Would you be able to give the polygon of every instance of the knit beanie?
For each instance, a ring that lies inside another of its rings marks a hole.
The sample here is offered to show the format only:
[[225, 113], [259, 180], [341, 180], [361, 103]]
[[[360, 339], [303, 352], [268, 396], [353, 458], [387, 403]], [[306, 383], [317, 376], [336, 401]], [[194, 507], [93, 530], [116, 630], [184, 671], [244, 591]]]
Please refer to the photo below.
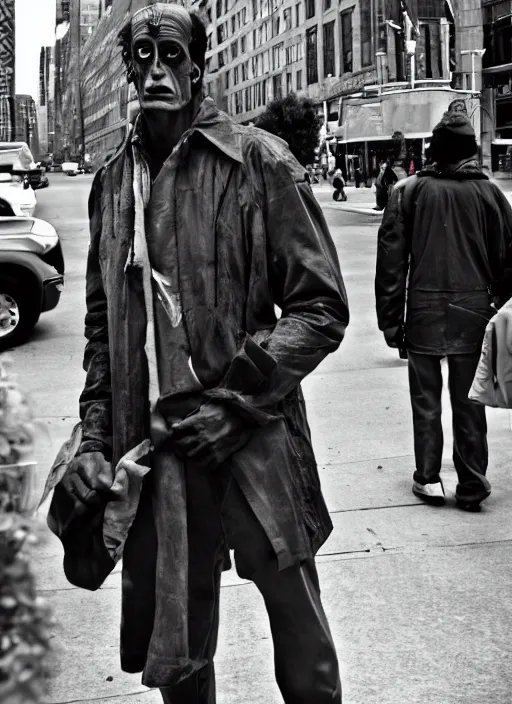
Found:
[[461, 112], [446, 112], [440, 122], [433, 128], [433, 134], [440, 133], [444, 136], [452, 138], [463, 137], [475, 137], [475, 132], [467, 115]]

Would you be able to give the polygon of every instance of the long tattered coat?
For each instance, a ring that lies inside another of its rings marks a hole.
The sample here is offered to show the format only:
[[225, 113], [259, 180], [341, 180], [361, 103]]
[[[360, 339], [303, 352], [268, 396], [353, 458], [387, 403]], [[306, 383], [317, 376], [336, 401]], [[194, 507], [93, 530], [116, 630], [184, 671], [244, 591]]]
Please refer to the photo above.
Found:
[[[254, 128], [237, 125], [206, 98], [193, 125], [183, 140], [174, 191], [150, 203], [163, 227], [176, 228], [183, 316], [190, 343], [193, 367], [204, 388], [251, 420], [257, 428], [257, 441], [250, 442], [230, 461], [232, 470], [273, 545], [282, 569], [314, 554], [331, 533], [332, 525], [321, 491], [299, 382], [341, 343], [349, 318], [347, 300], [334, 245], [304, 171], [280, 139]], [[80, 405], [83, 434], [81, 451], [102, 450], [115, 464], [123, 454], [147, 437], [149, 416], [147, 363], [144, 351], [146, 319], [141, 278], [136, 269], [124, 269], [132, 246], [134, 218], [132, 140], [128, 139], [117, 155], [96, 174], [89, 202], [91, 237], [88, 261], [85, 369], [87, 378]], [[144, 669], [154, 612], [155, 535], [150, 512], [138, 516], [130, 532], [123, 556], [123, 611], [121, 652], [123, 669], [134, 672]], [[235, 356], [243, 357], [245, 348], [254, 339], [268, 358], [268, 375], [261, 375], [248, 394], [219, 387]], [[278, 414], [280, 420], [268, 423], [268, 415]], [[283, 311], [277, 320], [275, 304]]]

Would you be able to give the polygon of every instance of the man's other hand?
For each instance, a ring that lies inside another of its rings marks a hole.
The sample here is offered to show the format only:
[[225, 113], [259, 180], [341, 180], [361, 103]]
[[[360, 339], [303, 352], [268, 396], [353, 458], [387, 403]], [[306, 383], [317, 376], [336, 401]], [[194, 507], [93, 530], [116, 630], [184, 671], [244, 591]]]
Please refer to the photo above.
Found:
[[216, 469], [234, 453], [245, 445], [249, 437], [250, 433], [247, 423], [220, 404], [206, 403], [200, 407], [198, 411], [183, 420], [172, 425], [172, 443], [177, 454], [201, 465], [206, 469]]
[[390, 348], [398, 348], [402, 343], [402, 331], [400, 326], [394, 326], [396, 327], [389, 328], [383, 331], [386, 343]]
[[73, 503], [73, 512], [78, 515], [84, 514], [89, 508], [100, 504], [112, 486], [114, 478], [111, 463], [106, 460], [101, 452], [89, 452], [77, 456], [73, 459], [60, 483], [60, 489], [64, 491]]

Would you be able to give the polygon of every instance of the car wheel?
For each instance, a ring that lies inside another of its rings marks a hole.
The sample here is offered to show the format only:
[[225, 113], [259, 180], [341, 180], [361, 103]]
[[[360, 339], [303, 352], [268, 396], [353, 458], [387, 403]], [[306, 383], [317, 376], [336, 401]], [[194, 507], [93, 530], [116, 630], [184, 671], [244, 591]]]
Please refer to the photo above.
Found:
[[19, 344], [26, 339], [39, 319], [40, 311], [34, 302], [35, 296], [31, 296], [31, 288], [29, 283], [2, 277], [0, 281], [0, 350], [6, 350]]

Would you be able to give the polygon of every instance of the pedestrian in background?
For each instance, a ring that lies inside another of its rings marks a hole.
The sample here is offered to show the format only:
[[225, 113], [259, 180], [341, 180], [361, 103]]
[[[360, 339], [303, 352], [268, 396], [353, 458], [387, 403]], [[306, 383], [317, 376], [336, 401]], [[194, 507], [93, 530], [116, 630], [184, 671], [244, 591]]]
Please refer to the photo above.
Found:
[[502, 287], [512, 240], [512, 210], [505, 196], [483, 173], [476, 158], [477, 148], [474, 131], [468, 118], [462, 113], [446, 114], [433, 131], [430, 149], [431, 166], [395, 186], [379, 231], [375, 289], [378, 323], [389, 347], [405, 347], [408, 351], [410, 392], [413, 416], [416, 469], [413, 478], [413, 493], [427, 502], [442, 504], [446, 496], [440, 474], [443, 449], [443, 434], [441, 421], [442, 359], [447, 358], [454, 433], [453, 459], [458, 478], [456, 501], [461, 508], [475, 511], [491, 491], [486, 475], [488, 456], [485, 408], [467, 400], [478, 363], [485, 327], [495, 311], [491, 304], [496, 294], [503, 298], [510, 294]]
[[[135, 84], [141, 110], [130, 135], [115, 156], [96, 174], [89, 202], [91, 239], [88, 257], [85, 369], [88, 377], [80, 401], [82, 441], [54, 495], [54, 502], [91, 514], [111, 488], [113, 470], [122, 457], [151, 438], [152, 448], [134, 522], [115, 522], [117, 532], [129, 527], [123, 554], [122, 667], [128, 672], [141, 672], [145, 685], [160, 688], [164, 701], [174, 704], [215, 704], [214, 663], [218, 629], [221, 571], [230, 567], [229, 550], [233, 550], [239, 576], [254, 581], [265, 600], [274, 642], [276, 679], [286, 703], [342, 704], [337, 655], [322, 604], [314, 556], [333, 528], [320, 488], [300, 383], [341, 342], [350, 316], [334, 243], [304, 171], [282, 140], [257, 128], [238, 125], [203, 94], [207, 31], [197, 16], [177, 4], [156, 3], [133, 14], [120, 36], [129, 81]], [[79, 535], [66, 542], [68, 552], [76, 552]], [[275, 305], [283, 311], [276, 320]]]

